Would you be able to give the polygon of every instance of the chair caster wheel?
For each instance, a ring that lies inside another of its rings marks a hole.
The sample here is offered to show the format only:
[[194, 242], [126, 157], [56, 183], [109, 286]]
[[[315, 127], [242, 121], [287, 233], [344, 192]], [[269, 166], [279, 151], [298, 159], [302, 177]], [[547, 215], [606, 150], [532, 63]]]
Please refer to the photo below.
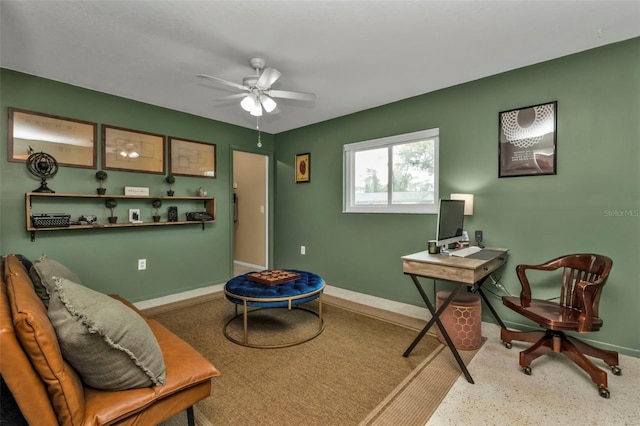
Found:
[[619, 366], [615, 365], [611, 366], [610, 367], [614, 375], [616, 375], [620, 376], [621, 374], [621, 370]]
[[527, 375], [531, 375], [532, 373], [532, 371], [530, 367], [528, 366], [522, 368], [523, 372]]
[[504, 346], [508, 349], [511, 349], [512, 347], [512, 343], [510, 342], [503, 341]]
[[600, 386], [599, 389], [599, 395], [604, 398], [610, 398], [610, 394], [609, 390], [605, 387]]

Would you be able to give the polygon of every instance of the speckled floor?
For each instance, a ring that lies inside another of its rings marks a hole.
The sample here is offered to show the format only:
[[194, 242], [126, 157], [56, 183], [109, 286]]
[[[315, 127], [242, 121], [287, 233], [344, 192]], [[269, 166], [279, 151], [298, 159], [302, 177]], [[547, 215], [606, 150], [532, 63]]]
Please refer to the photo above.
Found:
[[483, 335], [488, 339], [468, 367], [476, 384], [471, 384], [461, 375], [426, 426], [455, 425], [564, 425], [640, 425], [640, 358], [620, 355], [621, 376], [616, 376], [602, 363], [595, 361], [598, 366], [604, 366], [608, 374], [609, 399], [600, 397], [597, 388], [591, 381], [590, 377], [561, 354], [547, 354], [532, 363], [532, 375], [528, 376], [522, 372], [518, 362], [520, 352], [530, 344], [514, 341], [512, 349], [505, 349], [499, 338], [499, 326], [492, 324], [483, 323]]

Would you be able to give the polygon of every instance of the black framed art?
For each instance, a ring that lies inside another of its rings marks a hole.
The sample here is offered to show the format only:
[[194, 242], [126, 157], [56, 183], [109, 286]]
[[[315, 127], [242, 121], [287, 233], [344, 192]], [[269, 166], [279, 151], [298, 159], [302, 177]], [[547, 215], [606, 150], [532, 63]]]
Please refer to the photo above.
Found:
[[557, 101], [536, 105], [499, 112], [499, 178], [506, 177], [546, 175], [557, 175]]

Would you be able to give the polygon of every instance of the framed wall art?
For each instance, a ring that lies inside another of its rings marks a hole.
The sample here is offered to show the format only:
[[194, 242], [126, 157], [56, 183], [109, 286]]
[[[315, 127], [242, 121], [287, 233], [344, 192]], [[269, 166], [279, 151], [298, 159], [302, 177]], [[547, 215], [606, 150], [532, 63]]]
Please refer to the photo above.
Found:
[[169, 173], [173, 175], [216, 178], [216, 145], [179, 138], [169, 137]]
[[11, 162], [25, 162], [32, 152], [44, 152], [54, 157], [60, 166], [64, 166], [96, 169], [97, 153], [97, 124], [80, 120], [13, 108], [9, 107], [8, 112], [8, 120], [7, 159]]
[[557, 101], [547, 103], [505, 111], [499, 112], [499, 178], [506, 177], [547, 175], [557, 175]]
[[161, 174], [165, 174], [165, 137], [161, 135], [111, 126], [103, 125], [102, 128], [103, 152], [102, 161], [104, 169]]
[[310, 182], [310, 153], [305, 153], [303, 154], [297, 154], [295, 157], [295, 183], [305, 183]]

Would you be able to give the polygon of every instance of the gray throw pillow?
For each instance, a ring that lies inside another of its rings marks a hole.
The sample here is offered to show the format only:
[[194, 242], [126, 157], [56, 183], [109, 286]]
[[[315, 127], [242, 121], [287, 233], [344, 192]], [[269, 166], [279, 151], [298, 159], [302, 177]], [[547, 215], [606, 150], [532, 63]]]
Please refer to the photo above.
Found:
[[55, 284], [54, 277], [65, 278], [73, 282], [81, 284], [80, 279], [73, 272], [56, 260], [49, 259], [45, 254], [33, 263], [29, 270], [29, 274], [34, 285], [36, 293], [47, 307], [48, 305], [51, 293]]
[[108, 296], [63, 278], [54, 278], [55, 285], [49, 302], [48, 315], [56, 331], [63, 356], [76, 370], [86, 384], [97, 389], [110, 390], [120, 390], [166, 384], [166, 370], [160, 347], [149, 326], [139, 314], [124, 304]]

